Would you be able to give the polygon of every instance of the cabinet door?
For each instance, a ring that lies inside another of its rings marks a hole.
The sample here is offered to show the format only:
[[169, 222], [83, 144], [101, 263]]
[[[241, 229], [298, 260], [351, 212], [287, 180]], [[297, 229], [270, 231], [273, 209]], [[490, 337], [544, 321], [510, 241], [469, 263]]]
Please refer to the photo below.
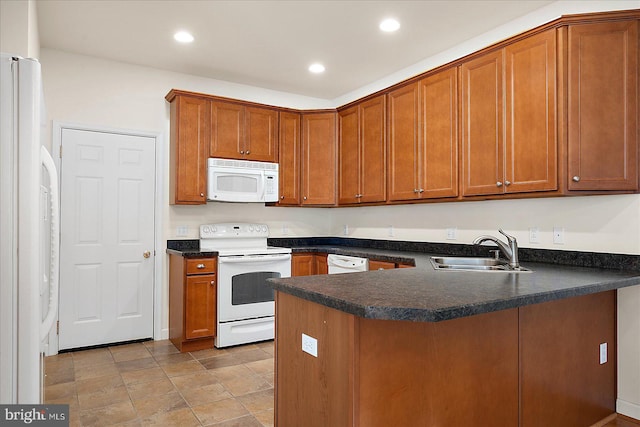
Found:
[[313, 113], [303, 115], [303, 142], [302, 149], [303, 157], [302, 161], [303, 185], [303, 205], [334, 205], [336, 200], [336, 113]]
[[232, 158], [241, 159], [245, 150], [244, 145], [244, 107], [240, 105], [236, 104], [217, 101], [212, 101], [211, 126], [211, 142], [209, 156], [211, 157]]
[[279, 120], [279, 201], [280, 205], [300, 205], [300, 172], [301, 128], [300, 130], [301, 121], [300, 114], [295, 113], [281, 112]]
[[364, 102], [359, 106], [360, 148], [360, 191], [359, 202], [384, 202], [386, 198], [386, 188], [385, 121], [386, 113], [385, 96], [383, 95]]
[[314, 254], [292, 254], [292, 277], [299, 276], [303, 276], [314, 275], [315, 271], [316, 263]]
[[360, 175], [359, 170], [360, 166], [359, 109], [358, 104], [345, 110], [339, 112], [338, 117], [339, 124], [338, 155], [338, 204], [353, 204], [359, 202], [360, 184]]
[[186, 280], [185, 299], [185, 337], [189, 339], [215, 336], [216, 318], [216, 276], [212, 274], [211, 275], [191, 276], [187, 276]]
[[637, 190], [638, 186], [638, 36], [638, 20], [600, 23], [569, 26], [568, 34], [568, 190]]
[[171, 204], [206, 204], [206, 168], [207, 148], [209, 144], [210, 128], [210, 101], [201, 98], [182, 96], [177, 96], [171, 104], [171, 133], [170, 200]]
[[488, 53], [461, 65], [462, 127], [462, 192], [463, 196], [499, 194], [503, 192], [504, 146], [503, 101], [503, 49], [495, 52]]
[[249, 160], [276, 162], [278, 161], [278, 111], [255, 107], [245, 107], [245, 141], [244, 150], [245, 158]]
[[505, 145], [506, 165], [504, 187], [506, 193], [557, 190], [557, 136], [556, 113], [556, 30], [552, 29], [505, 47], [506, 87], [506, 136]]
[[389, 201], [411, 200], [419, 197], [419, 185], [417, 181], [418, 165], [418, 98], [419, 94], [417, 82], [392, 91], [388, 95], [388, 118], [389, 122], [388, 137], [388, 145]]
[[328, 274], [327, 254], [317, 254], [314, 256], [315, 260], [315, 274], [321, 275], [322, 274]]
[[458, 193], [458, 113], [457, 68], [452, 68], [427, 77], [419, 82], [420, 96], [420, 154], [421, 158], [420, 167], [420, 187], [424, 190], [420, 196], [424, 198], [456, 197]]
[[369, 260], [368, 265], [369, 263], [369, 270], [377, 270], [394, 269], [396, 268], [395, 263], [375, 260]]

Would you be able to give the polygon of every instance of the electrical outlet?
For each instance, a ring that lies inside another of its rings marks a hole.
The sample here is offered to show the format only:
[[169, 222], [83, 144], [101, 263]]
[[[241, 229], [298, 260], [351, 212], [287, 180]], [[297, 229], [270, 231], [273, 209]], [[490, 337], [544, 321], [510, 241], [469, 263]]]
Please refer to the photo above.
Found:
[[529, 229], [529, 242], [532, 243], [539, 243], [539, 231], [538, 227], [532, 227], [530, 228]]
[[564, 233], [565, 231], [563, 227], [553, 227], [553, 243], [556, 244], [564, 244]]
[[388, 236], [390, 237], [394, 237], [395, 235], [394, 229], [393, 225], [389, 225], [388, 228]]
[[317, 339], [314, 338], [307, 335], [303, 333], [302, 336], [302, 351], [307, 353], [315, 357], [318, 357]]
[[600, 355], [600, 364], [604, 364], [607, 363], [608, 360], [607, 343], [601, 343], [599, 347]]
[[451, 228], [447, 228], [446, 231], [446, 239], [449, 240], [456, 240], [457, 238], [457, 228], [453, 227]]
[[179, 225], [181, 226], [177, 226], [176, 231], [176, 237], [184, 237], [188, 236], [188, 226], [184, 225]]
[[343, 227], [343, 234], [344, 236], [348, 236], [349, 232], [349, 227], [346, 223]]

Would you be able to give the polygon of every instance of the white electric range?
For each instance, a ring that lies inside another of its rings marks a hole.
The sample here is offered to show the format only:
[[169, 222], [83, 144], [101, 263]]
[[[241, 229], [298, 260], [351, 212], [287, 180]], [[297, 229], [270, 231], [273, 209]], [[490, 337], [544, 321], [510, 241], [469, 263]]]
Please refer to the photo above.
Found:
[[218, 251], [217, 325], [217, 334], [214, 345], [219, 348], [248, 343], [273, 339], [275, 322], [274, 290], [265, 282], [267, 278], [291, 277], [291, 248], [267, 247], [267, 240], [269, 233], [268, 225], [262, 224], [239, 223], [221, 223], [217, 224], [200, 225], [200, 250]]

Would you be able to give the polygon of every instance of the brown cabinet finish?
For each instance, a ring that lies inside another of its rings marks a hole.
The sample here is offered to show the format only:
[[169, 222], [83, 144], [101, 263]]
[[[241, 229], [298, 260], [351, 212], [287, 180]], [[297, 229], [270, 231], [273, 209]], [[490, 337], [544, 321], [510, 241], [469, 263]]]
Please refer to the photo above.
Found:
[[339, 165], [338, 204], [352, 204], [378, 202], [384, 202], [386, 197], [385, 128], [385, 96], [381, 95], [339, 112], [339, 146], [338, 153]]
[[[601, 293], [527, 306], [520, 308], [520, 353], [521, 427], [547, 426], [589, 426], [615, 412], [616, 398], [616, 291]], [[599, 345], [607, 342], [608, 352], [608, 363], [599, 364]]]
[[278, 158], [278, 111], [271, 109], [247, 106], [240, 104], [213, 100], [211, 118], [211, 145], [209, 151], [210, 157], [214, 157], [249, 160], [277, 162]]
[[463, 64], [461, 68], [461, 91], [462, 151], [461, 155], [462, 163], [462, 196], [495, 194], [502, 193], [504, 167], [503, 67], [504, 51], [498, 50], [487, 54]]
[[377, 270], [394, 269], [396, 268], [396, 264], [392, 262], [381, 261], [375, 260], [369, 260], [368, 263], [368, 269], [371, 270]]
[[303, 133], [302, 146], [302, 205], [319, 205], [328, 206], [335, 205], [336, 199], [336, 112], [328, 113], [307, 113], [302, 115], [302, 129]]
[[[375, 320], [358, 317], [280, 292], [276, 292], [276, 378], [275, 382], [276, 426], [308, 426], [347, 425], [372, 427], [393, 425], [408, 426], [590, 426], [615, 413], [616, 382], [616, 291], [601, 293], [487, 313], [441, 322], [412, 322]], [[318, 339], [318, 358], [301, 351], [301, 333]], [[608, 342], [608, 363], [599, 365], [599, 344]]]
[[413, 83], [388, 92], [388, 192], [388, 200], [393, 201], [413, 200], [419, 198], [417, 177], [419, 169], [418, 162], [418, 122], [419, 94], [418, 83]]
[[301, 200], [300, 193], [301, 139], [301, 115], [297, 113], [280, 112], [279, 121], [279, 205], [291, 205], [296, 206], [300, 204]]
[[597, 23], [568, 26], [568, 190], [638, 190], [638, 184], [638, 36], [639, 20]]
[[556, 71], [556, 35], [555, 28], [508, 45], [504, 48], [481, 56], [461, 65], [462, 83], [462, 196], [493, 195], [513, 193], [557, 190], [557, 182]]
[[506, 160], [505, 169], [504, 192], [509, 193], [556, 190], [558, 186], [556, 98], [556, 30], [549, 30], [507, 46], [505, 50], [506, 94], [506, 121], [505, 152]]
[[457, 197], [458, 192], [458, 83], [457, 68], [454, 67], [434, 74], [419, 81], [420, 100], [419, 125], [420, 157], [420, 189], [425, 190], [418, 194], [423, 198]]
[[300, 253], [292, 254], [292, 264], [291, 275], [292, 277], [299, 276], [304, 276], [322, 274], [328, 274], [327, 254]]
[[171, 254], [169, 260], [169, 337], [173, 344], [182, 352], [212, 348], [216, 331], [216, 298], [217, 282], [216, 278], [217, 266], [217, 258], [186, 258]]
[[206, 204], [206, 163], [210, 132], [210, 123], [209, 119], [211, 102], [207, 99], [179, 95], [171, 98], [170, 117], [171, 122], [170, 145], [170, 184], [169, 188], [171, 204]]

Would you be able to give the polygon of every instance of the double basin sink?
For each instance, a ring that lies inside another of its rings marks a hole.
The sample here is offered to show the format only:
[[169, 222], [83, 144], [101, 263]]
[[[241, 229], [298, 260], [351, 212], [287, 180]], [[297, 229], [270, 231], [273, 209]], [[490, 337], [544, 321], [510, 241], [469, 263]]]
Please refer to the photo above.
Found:
[[497, 272], [520, 273], [527, 273], [532, 271], [522, 267], [514, 268], [510, 266], [508, 261], [496, 258], [458, 257], [431, 256], [430, 260], [435, 270], [452, 271], [478, 271]]

